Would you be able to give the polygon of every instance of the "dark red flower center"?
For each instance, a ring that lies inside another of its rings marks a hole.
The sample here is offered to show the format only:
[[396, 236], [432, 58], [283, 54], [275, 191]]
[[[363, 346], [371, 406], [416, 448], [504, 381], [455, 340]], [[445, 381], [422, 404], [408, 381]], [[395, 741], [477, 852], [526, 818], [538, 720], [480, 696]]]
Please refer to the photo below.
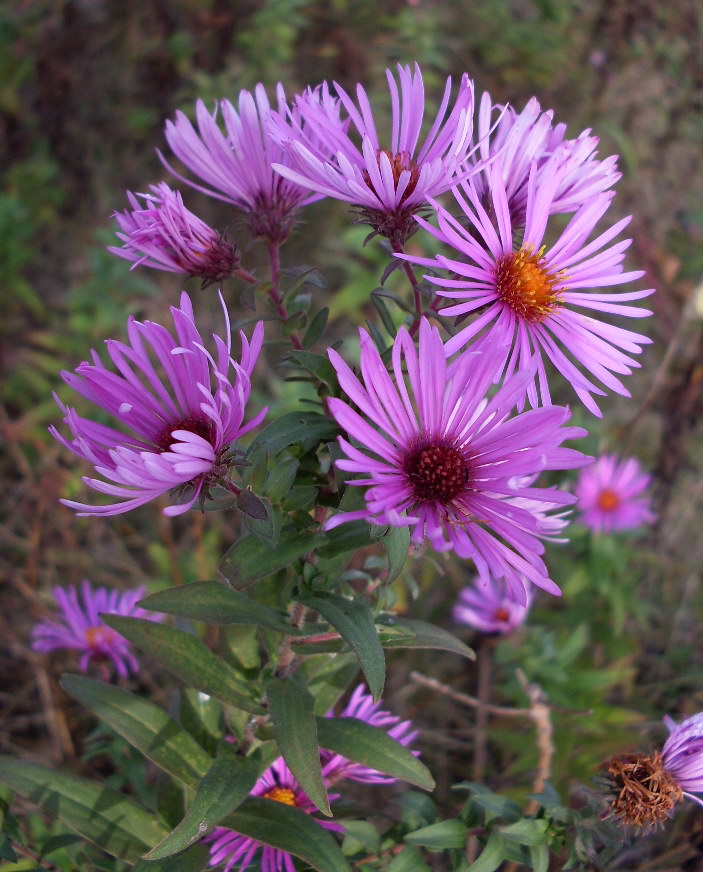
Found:
[[444, 505], [452, 501], [466, 488], [469, 475], [466, 461], [462, 453], [454, 446], [440, 443], [420, 446], [409, 452], [404, 459], [403, 466], [417, 502], [436, 501]]
[[619, 495], [613, 490], [609, 488], [604, 488], [599, 492], [597, 499], [597, 505], [600, 510], [610, 512], [618, 508], [621, 502]]
[[203, 415], [191, 415], [177, 420], [171, 423], [156, 437], [155, 442], [158, 447], [164, 451], [168, 451], [174, 440], [171, 434], [176, 430], [185, 430], [194, 433], [207, 441], [215, 448], [215, 427], [212, 421]]
[[[401, 174], [406, 171], [410, 171], [410, 179], [401, 197], [400, 206], [411, 195], [416, 188], [419, 180], [420, 172], [417, 164], [407, 151], [395, 153], [385, 149], [378, 149], [376, 158], [381, 166], [381, 155], [386, 155], [390, 163], [393, 176], [394, 186], [397, 190]], [[367, 170], [362, 171], [366, 185], [382, 200], [382, 192], [377, 191]]]
[[509, 621], [510, 615], [507, 609], [503, 605], [495, 611], [494, 620], [505, 622]]
[[263, 794], [263, 798], [275, 801], [284, 804], [295, 807], [297, 806], [295, 792], [290, 788], [277, 786]]
[[650, 828], [667, 820], [670, 816], [675, 805], [682, 801], [684, 797], [682, 789], [674, 777], [665, 769], [661, 752], [656, 752], [651, 755], [633, 754], [611, 759], [606, 766], [613, 793], [610, 804], [613, 814], [626, 824], [637, 827]]
[[501, 300], [514, 311], [518, 317], [531, 323], [538, 323], [544, 321], [558, 305], [561, 292], [554, 289], [564, 278], [563, 271], [553, 272], [543, 258], [544, 246], [535, 253], [531, 246], [524, 246], [517, 251], [501, 257], [496, 265], [495, 274], [496, 290]]

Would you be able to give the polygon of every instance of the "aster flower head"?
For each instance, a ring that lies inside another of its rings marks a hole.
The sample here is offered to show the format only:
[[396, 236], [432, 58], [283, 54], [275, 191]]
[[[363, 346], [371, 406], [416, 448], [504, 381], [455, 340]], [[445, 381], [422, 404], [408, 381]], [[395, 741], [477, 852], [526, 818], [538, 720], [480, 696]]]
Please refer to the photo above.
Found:
[[[462, 166], [472, 151], [474, 85], [465, 73], [461, 80], [457, 98], [448, 113], [451, 94], [451, 78], [447, 81], [440, 108], [424, 141], [419, 145], [425, 106], [424, 86], [419, 65], [413, 67], [398, 65], [398, 84], [391, 70], [386, 71], [392, 106], [391, 133], [387, 148], [380, 139], [370, 102], [363, 86], [357, 85], [357, 105], [342, 87], [335, 83], [334, 87], [361, 141], [355, 143], [342, 123], [330, 123], [329, 114], [315, 97], [305, 94], [297, 99], [296, 106], [306, 123], [309, 134], [289, 128], [288, 139], [279, 122], [277, 138], [286, 144], [288, 161], [274, 166], [284, 178], [324, 195], [347, 202], [358, 208], [364, 221], [392, 240], [402, 243], [415, 228], [412, 216], [432, 197], [443, 193], [455, 183], [458, 174], [467, 175]], [[327, 158], [320, 153], [319, 142], [326, 142], [333, 156]]]
[[575, 488], [575, 493], [581, 513], [580, 520], [592, 530], [608, 533], [615, 531], [630, 530], [655, 521], [657, 517], [651, 512], [649, 497], [644, 494], [651, 481], [651, 477], [643, 472], [636, 458], [620, 460], [615, 455], [603, 455], [581, 472]]
[[[224, 872], [229, 872], [235, 867], [243, 871], [248, 867], [261, 848], [261, 853], [257, 862], [264, 872], [296, 872], [292, 856], [288, 853], [226, 828], [217, 827], [203, 840], [210, 843], [210, 866], [215, 867], [224, 864]], [[297, 808], [308, 814], [315, 812], [316, 808], [301, 788], [282, 758], [278, 758], [261, 776], [250, 794]], [[343, 832], [343, 827], [330, 820], [314, 818], [319, 825], [330, 831]], [[329, 794], [330, 801], [338, 798], [339, 794]]]
[[[517, 476], [533, 476], [543, 470], [576, 468], [590, 462], [581, 452], [560, 446], [564, 440], [585, 435], [583, 429], [562, 427], [571, 415], [566, 408], [552, 406], [511, 415], [534, 375], [536, 363], [530, 361], [524, 372], [513, 373], [489, 400], [485, 396], [502, 365], [503, 350], [484, 342], [479, 351], [466, 352], [450, 375], [439, 331], [423, 319], [420, 325], [418, 351], [406, 329], [398, 331], [392, 351], [392, 380], [371, 338], [361, 329], [361, 373], [359, 379], [332, 348], [328, 354], [350, 403], [334, 397], [328, 400], [328, 409], [348, 436], [339, 440], [345, 457], [336, 463], [339, 469], [360, 475], [348, 484], [365, 487], [365, 509], [336, 515], [327, 522], [327, 529], [360, 517], [373, 524], [411, 527], [411, 541], [420, 545], [426, 538], [437, 551], [454, 550], [458, 556], [473, 559], [482, 579], [503, 580], [512, 598], [525, 603], [527, 581], [559, 594], [542, 560], [543, 517], [534, 505], [568, 505], [575, 497], [559, 490], [520, 486]], [[514, 504], [515, 497], [536, 501], [527, 508]]]
[[[532, 164], [536, 165], [537, 189], [541, 186], [541, 177], [549, 167], [549, 158], [558, 151], [563, 170], [559, 176], [559, 183], [548, 206], [550, 214], [574, 212], [591, 197], [610, 189], [622, 175], [617, 170], [617, 155], [600, 160], [597, 155], [598, 138], [585, 129], [576, 139], [566, 139], [566, 126], [562, 124], [553, 125], [553, 111], [542, 111], [537, 98], [531, 98], [520, 113], [516, 112], [512, 107], [493, 103], [489, 93], [483, 93], [478, 112], [476, 139], [478, 146], [472, 162], [482, 161], [486, 168], [499, 156], [507, 203], [513, 226], [525, 225], [528, 185]], [[473, 177], [482, 204], [489, 214], [493, 208], [488, 174], [479, 173]]]
[[703, 792], [703, 713], [699, 713], [688, 718], [678, 725], [668, 716], [663, 719], [670, 733], [661, 750], [648, 754], [631, 754], [611, 759], [607, 765], [611, 789], [610, 806], [612, 814], [628, 825], [645, 829], [651, 829], [667, 821], [676, 807], [685, 797], [703, 806], [703, 800], [694, 794]]
[[[267, 120], [271, 107], [264, 85], [258, 84], [252, 93], [246, 90], [240, 90], [238, 112], [229, 100], [221, 100], [219, 105], [225, 130], [223, 134], [218, 121], [218, 106], [211, 114], [201, 99], [196, 103], [197, 131], [183, 112], [177, 111], [175, 121], [166, 122], [165, 136], [172, 151], [185, 166], [205, 184], [194, 183], [175, 171], [160, 153], [161, 161], [179, 180], [204, 193], [232, 204], [247, 214], [250, 230], [255, 237], [262, 236], [274, 241], [283, 241], [289, 234], [295, 211], [300, 207], [319, 198], [311, 195], [308, 189], [285, 179], [273, 171], [272, 164], [287, 164], [287, 158], [283, 148], [266, 133]], [[276, 91], [278, 112], [285, 113], [287, 104], [283, 87], [279, 82]]]
[[199, 497], [203, 501], [216, 482], [238, 494], [242, 492], [228, 479], [239, 452], [231, 444], [260, 423], [268, 409], [262, 409], [245, 425], [244, 416], [250, 393], [250, 379], [263, 342], [263, 323], [257, 323], [250, 340], [240, 331], [242, 349], [239, 363], [233, 359], [228, 315], [223, 303], [226, 322], [225, 339], [213, 333], [215, 353], [208, 352], [197, 328], [190, 298], [183, 292], [179, 308], [171, 307], [175, 335], [159, 324], [131, 319], [128, 324], [128, 343], [107, 339], [106, 347], [116, 372], [105, 366], [95, 351], [90, 362], [81, 363], [74, 373], [62, 372], [63, 380], [79, 394], [111, 414], [121, 426], [120, 430], [79, 416], [75, 410], [59, 403], [72, 438], [65, 438], [52, 426], [49, 431], [64, 447], [93, 464], [100, 478], [83, 477], [89, 487], [114, 499], [108, 505], [91, 505], [68, 500], [61, 501], [82, 515], [116, 515], [137, 507], [171, 490], [190, 493], [185, 500], [168, 506], [163, 513], [171, 516], [185, 513]]
[[[355, 718], [376, 727], [384, 729], [389, 736], [405, 746], [409, 745], [416, 739], [418, 732], [408, 720], [402, 722], [401, 718], [381, 709], [382, 701], [374, 702], [372, 696], [366, 690], [364, 685], [360, 684], [356, 687], [344, 709], [336, 717]], [[395, 783], [397, 779], [333, 753], [323, 750], [321, 754], [323, 766], [323, 775], [330, 783], [343, 779], [375, 784], [388, 784]], [[327, 716], [332, 717], [334, 713], [330, 712]]]
[[[131, 209], [113, 215], [120, 229], [116, 234], [124, 245], [107, 247], [110, 252], [133, 263], [132, 269], [141, 265], [185, 275], [201, 277], [204, 285], [231, 277], [239, 269], [240, 260], [237, 248], [185, 207], [180, 192], [172, 190], [166, 183], [150, 186], [151, 194], [136, 194], [128, 192]], [[145, 201], [140, 205], [139, 196]]]
[[58, 617], [37, 623], [32, 631], [32, 648], [36, 651], [47, 652], [59, 649], [75, 650], [81, 653], [79, 664], [81, 671], [86, 672], [92, 662], [97, 663], [107, 680], [110, 676], [110, 670], [107, 664], [111, 663], [119, 677], [124, 678], [138, 670], [139, 665], [129, 642], [102, 620], [102, 614], [113, 614], [159, 621], [165, 616], [141, 609], [135, 604], [144, 597], [144, 587], [123, 591], [92, 586], [88, 580], [83, 580], [79, 592], [73, 585], [66, 588], [54, 587], [53, 595], [59, 610]]
[[540, 171], [533, 161], [527, 186], [525, 227], [521, 242], [515, 243], [515, 235], [500, 158], [487, 169], [494, 219], [486, 212], [473, 179], [467, 179], [453, 191], [466, 220], [466, 227], [436, 203], [438, 229], [418, 217], [418, 222], [441, 241], [454, 248], [456, 256], [431, 259], [400, 255], [411, 262], [451, 271], [452, 278], [426, 277], [438, 287], [438, 295], [457, 301], [439, 312], [444, 316], [466, 316], [481, 310], [480, 314], [445, 343], [448, 357], [479, 335], [505, 348], [506, 376], [526, 368], [534, 355], [537, 361], [536, 375], [526, 394], [532, 407], [551, 402], [544, 360], [545, 356], [570, 383], [585, 407], [598, 417], [602, 415], [592, 395], [606, 395], [588, 376], [592, 376], [618, 395], [631, 396], [617, 376], [627, 375], [640, 364], [630, 356], [641, 352], [641, 346], [652, 341], [647, 337], [582, 313], [581, 309], [629, 317], [646, 317], [651, 311], [625, 304], [652, 294], [652, 289], [613, 294], [599, 290], [641, 278], [643, 272], [623, 272], [622, 261], [631, 239], [608, 245], [631, 220], [624, 218], [587, 243], [599, 219], [606, 213], [612, 194], [596, 194], [582, 205], [553, 245], [544, 244], [550, 209], [566, 171], [557, 151]]
[[528, 590], [527, 603], [521, 604], [508, 595], [503, 584], [493, 582], [483, 583], [477, 578], [472, 584], [462, 589], [453, 610], [453, 618], [456, 623], [467, 625], [482, 633], [506, 635], [514, 631], [525, 622], [531, 602], [531, 596]]

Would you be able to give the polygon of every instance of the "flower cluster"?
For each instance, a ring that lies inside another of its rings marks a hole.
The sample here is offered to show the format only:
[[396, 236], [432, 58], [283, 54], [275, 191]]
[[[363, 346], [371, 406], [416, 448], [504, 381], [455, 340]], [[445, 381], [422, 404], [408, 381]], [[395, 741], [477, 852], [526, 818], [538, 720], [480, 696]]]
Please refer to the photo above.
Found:
[[634, 529], [642, 525], [652, 523], [657, 519], [650, 509], [649, 499], [644, 493], [652, 478], [643, 473], [637, 460], [630, 458], [620, 461], [613, 455], [603, 455], [592, 465], [581, 473], [575, 488], [575, 492], [581, 514], [580, 520], [594, 531], [610, 532]]

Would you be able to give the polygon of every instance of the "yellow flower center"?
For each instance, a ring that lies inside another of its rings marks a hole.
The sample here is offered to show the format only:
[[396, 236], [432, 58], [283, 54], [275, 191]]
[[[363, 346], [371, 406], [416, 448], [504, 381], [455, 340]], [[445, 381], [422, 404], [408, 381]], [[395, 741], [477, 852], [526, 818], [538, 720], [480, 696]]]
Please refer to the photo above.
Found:
[[294, 791], [289, 788], [280, 787], [276, 787], [262, 795], [264, 798], [295, 807], [297, 805]]
[[598, 509], [608, 512], [613, 511], [619, 507], [621, 501], [619, 495], [613, 490], [605, 487], [599, 494], [597, 500]]
[[531, 245], [521, 247], [518, 251], [499, 258], [495, 272], [496, 289], [501, 300], [513, 310], [517, 316], [531, 323], [543, 322], [559, 304], [561, 291], [554, 287], [564, 281], [564, 271], [553, 272], [543, 258], [545, 247], [543, 246], [535, 253]]

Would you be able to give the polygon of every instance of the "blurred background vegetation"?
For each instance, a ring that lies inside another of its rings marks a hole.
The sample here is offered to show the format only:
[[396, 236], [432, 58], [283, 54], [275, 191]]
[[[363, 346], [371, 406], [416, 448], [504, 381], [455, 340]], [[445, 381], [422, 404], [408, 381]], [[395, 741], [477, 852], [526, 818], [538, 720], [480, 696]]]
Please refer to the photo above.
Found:
[[[661, 739], [661, 714], [686, 715], [703, 709], [703, 670], [700, 512], [703, 501], [703, 170], [700, 157], [703, 138], [703, 7], [698, 0], [460, 0], [211, 0], [17, 0], [0, 5], [0, 205], [2, 427], [0, 569], [2, 575], [0, 749], [58, 765], [82, 753], [74, 737], [84, 718], [54, 685], [56, 671], [27, 648], [30, 624], [44, 614], [50, 585], [76, 583], [87, 574], [96, 584], [155, 586], [212, 577], [224, 543], [233, 541], [232, 521], [211, 515], [167, 520], [149, 508], [116, 519], [75, 519], [56, 499], [80, 488], [76, 467], [45, 431], [59, 416], [50, 394], [60, 386], [59, 369], [72, 368], [107, 336], [122, 336], [126, 315], [160, 316], [176, 292], [172, 278], [129, 268], [104, 250], [113, 239], [110, 214], [125, 205], [124, 193], [167, 178], [154, 151], [163, 145], [163, 124], [179, 107], [190, 114], [195, 99], [237, 98], [239, 88], [282, 81], [288, 94], [328, 77], [349, 88], [359, 80], [386, 105], [385, 66], [418, 60], [430, 95], [438, 93], [446, 76], [468, 71], [478, 88], [520, 109], [533, 94], [576, 134], [590, 126], [601, 138], [601, 156], [619, 152], [623, 174], [614, 208], [617, 216], [633, 213], [631, 265], [645, 268], [656, 293], [648, 328], [656, 343], [643, 356], [643, 370], [627, 381], [634, 399], [607, 398], [603, 423], [581, 419], [592, 432], [586, 450], [637, 454], [654, 473], [658, 525], [645, 537], [617, 543], [592, 542], [577, 528], [570, 548], [550, 548], [553, 576], [564, 589], [564, 599], [540, 602], [522, 635], [500, 644], [494, 655], [495, 701], [525, 705], [514, 668], [540, 683], [554, 705], [558, 747], [555, 778], [563, 791], [610, 755]], [[360, 248], [363, 235], [341, 203], [324, 202], [308, 209], [283, 255], [286, 265], [316, 263], [327, 278], [327, 290], [315, 289], [318, 306], [330, 304], [339, 332], [374, 312], [367, 300], [387, 260], [377, 247]], [[408, 682], [409, 672], [431, 662], [391, 655], [393, 706], [419, 720], [427, 734], [426, 753], [444, 785], [470, 776], [475, 739], [473, 713]], [[486, 776], [494, 787], [523, 795], [536, 759], [529, 727], [497, 721]], [[700, 868], [702, 827], [692, 813], [679, 818], [674, 832], [645, 839], [621, 868], [656, 868], [649, 858], [677, 850], [668, 868]], [[423, 615], [446, 621], [455, 593], [469, 579], [465, 569], [417, 564]], [[238, 238], [238, 216], [191, 191], [185, 201], [207, 220]], [[431, 663], [434, 676], [472, 694], [477, 676], [450, 658]], [[246, 257], [255, 266], [260, 255], [255, 247]]]

